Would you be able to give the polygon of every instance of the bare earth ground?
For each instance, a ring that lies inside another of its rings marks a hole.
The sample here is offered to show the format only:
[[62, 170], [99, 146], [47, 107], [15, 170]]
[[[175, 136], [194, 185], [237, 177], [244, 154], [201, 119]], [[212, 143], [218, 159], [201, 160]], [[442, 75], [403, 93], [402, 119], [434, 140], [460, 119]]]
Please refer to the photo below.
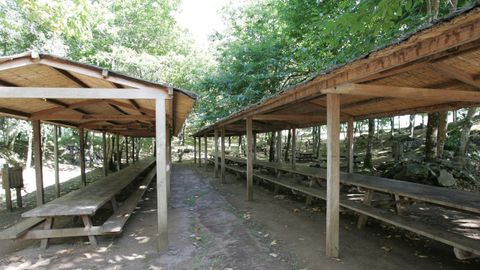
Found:
[[[212, 172], [185, 163], [175, 165], [173, 171], [169, 215], [169, 230], [170, 250], [162, 255], [156, 253], [156, 191], [151, 188], [127, 224], [121, 237], [99, 237], [99, 248], [95, 249], [84, 243], [85, 239], [73, 239], [55, 240], [46, 251], [39, 250], [37, 242], [17, 243], [5, 240], [0, 243], [0, 269], [298, 269], [479, 269], [479, 260], [463, 262], [456, 260], [450, 247], [420, 239], [408, 239], [404, 233], [383, 229], [378, 223], [372, 222], [362, 230], [355, 229], [355, 215], [341, 214], [341, 259], [329, 259], [324, 256], [325, 230], [325, 218], [323, 202], [317, 202], [311, 207], [306, 208], [302, 202], [285, 197], [274, 197], [272, 191], [255, 185], [253, 202], [245, 201], [244, 181], [237, 180], [235, 176], [227, 173], [227, 184], [220, 184], [218, 180], [212, 177]], [[6, 246], [14, 252], [4, 250]]]

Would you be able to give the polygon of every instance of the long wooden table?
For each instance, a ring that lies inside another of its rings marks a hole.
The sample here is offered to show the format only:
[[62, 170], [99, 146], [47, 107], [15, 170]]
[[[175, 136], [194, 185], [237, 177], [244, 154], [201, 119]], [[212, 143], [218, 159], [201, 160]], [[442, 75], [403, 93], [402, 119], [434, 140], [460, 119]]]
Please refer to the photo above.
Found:
[[[458, 232], [445, 230], [442, 226], [427, 224], [420, 220], [401, 215], [397, 210], [397, 214], [369, 205], [375, 191], [395, 195], [395, 201], [400, 196], [445, 207], [476, 214], [480, 213], [480, 196], [474, 193], [461, 191], [378, 177], [357, 174], [341, 173], [341, 184], [361, 187], [366, 189], [362, 204], [354, 201], [347, 194], [341, 194], [340, 205], [360, 214], [357, 224], [360, 229], [365, 223], [368, 216], [427, 237], [454, 247], [455, 254], [459, 259], [463, 259], [480, 255], [480, 239], [462, 234]], [[276, 187], [281, 186], [305, 194], [307, 198], [314, 197], [326, 200], [326, 187], [310, 187], [295, 181], [286, 175], [279, 175], [278, 171], [299, 175], [311, 178], [326, 179], [326, 170], [318, 168], [299, 165], [294, 167], [290, 164], [269, 162], [256, 160], [253, 165], [258, 168], [264, 168], [278, 172], [274, 176], [260, 170], [254, 171], [254, 177], [273, 183]], [[246, 159], [234, 157], [226, 157], [226, 168], [237, 173], [245, 173]]]
[[[31, 230], [22, 236], [25, 239], [42, 239], [41, 245], [42, 249], [47, 247], [49, 238], [83, 236], [88, 236], [91, 244], [96, 246], [96, 240], [95, 235], [100, 235], [120, 231], [117, 226], [118, 222], [124, 222], [125, 213], [132, 209], [131, 204], [128, 199], [120, 209], [115, 199], [115, 195], [119, 193], [142, 174], [153, 167], [155, 162], [155, 158], [149, 158], [137, 162], [122, 170], [112, 174], [85, 187], [67, 194], [46, 204], [35, 208], [22, 214], [24, 218], [37, 218], [45, 219], [43, 230]], [[91, 218], [99, 208], [111, 201], [114, 212], [113, 219], [106, 222], [106, 226], [93, 226]], [[73, 217], [77, 216], [81, 218], [84, 224], [84, 228], [51, 229], [55, 218], [67, 216]], [[155, 170], [151, 170], [149, 175], [145, 177], [140, 186], [147, 186], [155, 175]], [[140, 195], [141, 196], [146, 188], [144, 188]], [[139, 200], [137, 192], [135, 197]]]

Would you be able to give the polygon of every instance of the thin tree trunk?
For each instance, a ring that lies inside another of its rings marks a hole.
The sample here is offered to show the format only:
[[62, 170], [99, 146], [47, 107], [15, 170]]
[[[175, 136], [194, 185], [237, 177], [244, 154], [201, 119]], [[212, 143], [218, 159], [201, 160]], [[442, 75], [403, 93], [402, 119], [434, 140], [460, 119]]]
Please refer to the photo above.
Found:
[[439, 113], [438, 125], [437, 146], [437, 152], [436, 156], [441, 159], [443, 157], [443, 153], [448, 127], [448, 113], [449, 112], [445, 111]]
[[415, 119], [415, 114], [411, 114], [409, 118], [409, 126], [410, 132], [410, 136], [412, 139], [414, 135]]
[[394, 123], [394, 117], [391, 117], [390, 120], [390, 136], [393, 137], [394, 135], [395, 126]]
[[291, 131], [289, 128], [287, 138], [286, 147], [284, 155], [284, 159], [286, 162], [290, 160], [289, 157], [289, 152], [291, 141]]
[[469, 108], [466, 116], [464, 120], [460, 139], [459, 147], [457, 151], [456, 156], [464, 160], [467, 150], [467, 148], [469, 140], [471, 128], [473, 124], [472, 119], [476, 112], [476, 108]]
[[275, 132], [271, 132], [270, 140], [269, 145], [269, 162], [273, 162], [275, 159]]
[[364, 168], [371, 169], [373, 168], [372, 159], [372, 151], [373, 141], [375, 129], [375, 120], [373, 119], [368, 119], [368, 132], [367, 145], [366, 154], [364, 160]]
[[436, 156], [436, 146], [438, 130], [438, 120], [439, 116], [438, 113], [429, 113], [428, 115], [428, 119], [426, 135], [425, 150], [425, 158], [427, 161], [431, 161], [435, 160]]
[[28, 167], [28, 168], [32, 166], [32, 162], [33, 158], [32, 159], [33, 153], [33, 147], [32, 149], [33, 143], [33, 131], [30, 129], [28, 132], [28, 147], [27, 154], [26, 167]]

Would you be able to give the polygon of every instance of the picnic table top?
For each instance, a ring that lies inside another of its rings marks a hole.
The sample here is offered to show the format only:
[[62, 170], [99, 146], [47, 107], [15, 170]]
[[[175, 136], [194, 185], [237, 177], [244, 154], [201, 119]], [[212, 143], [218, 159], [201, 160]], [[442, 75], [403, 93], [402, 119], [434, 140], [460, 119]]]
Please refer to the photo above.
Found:
[[[353, 173], [340, 173], [340, 182], [343, 184], [357, 186], [378, 191], [402, 196], [422, 201], [456, 209], [467, 211], [480, 214], [480, 194], [476, 193], [433, 186], [398, 180], [374, 176], [365, 175]], [[264, 167], [317, 178], [327, 179], [327, 170], [320, 168], [311, 167], [297, 164], [294, 169], [291, 164], [270, 162], [257, 160], [253, 164]], [[233, 157], [226, 157], [229, 161], [246, 164], [246, 160], [241, 158]]]
[[148, 158], [132, 164], [128, 167], [107, 176], [85, 187], [67, 194], [59, 198], [49, 202], [41, 206], [37, 207], [22, 214], [22, 217], [45, 217], [93, 215], [98, 209], [128, 185], [143, 172], [149, 167], [155, 163], [155, 158]]

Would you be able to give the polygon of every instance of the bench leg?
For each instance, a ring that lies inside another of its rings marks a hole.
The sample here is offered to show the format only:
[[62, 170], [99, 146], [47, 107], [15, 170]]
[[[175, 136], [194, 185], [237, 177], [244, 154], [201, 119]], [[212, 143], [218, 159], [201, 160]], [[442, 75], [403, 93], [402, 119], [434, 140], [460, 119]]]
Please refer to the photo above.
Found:
[[312, 203], [313, 197], [309, 195], [306, 195], [306, 200], [305, 204], [306, 206], [310, 206]]
[[[93, 226], [90, 216], [81, 216], [86, 229], [88, 230], [89, 229]], [[94, 235], [90, 235], [88, 236], [90, 244], [94, 247], [97, 247], [97, 243], [96, 238]]]
[[[46, 220], [44, 224], [44, 228], [45, 230], [49, 230], [52, 229], [54, 220], [54, 218], [52, 217], [48, 218], [46, 218]], [[41, 249], [47, 249], [48, 245], [48, 243], [49, 239], [47, 238], [41, 240], [41, 246], [40, 244]]]
[[402, 215], [403, 214], [403, 210], [401, 204], [402, 200], [400, 196], [396, 194], [394, 194], [393, 197], [394, 197], [395, 207], [396, 212], [398, 215]]
[[[367, 205], [370, 205], [373, 197], [373, 190], [370, 190], [370, 189], [366, 191], [363, 199], [363, 203]], [[369, 216], [364, 215], [360, 215], [357, 221], [357, 227], [358, 229], [362, 229], [365, 225], [367, 221], [368, 217]]]
[[118, 210], [118, 204], [115, 198], [116, 197], [112, 197], [111, 202], [112, 208], [115, 214]]

